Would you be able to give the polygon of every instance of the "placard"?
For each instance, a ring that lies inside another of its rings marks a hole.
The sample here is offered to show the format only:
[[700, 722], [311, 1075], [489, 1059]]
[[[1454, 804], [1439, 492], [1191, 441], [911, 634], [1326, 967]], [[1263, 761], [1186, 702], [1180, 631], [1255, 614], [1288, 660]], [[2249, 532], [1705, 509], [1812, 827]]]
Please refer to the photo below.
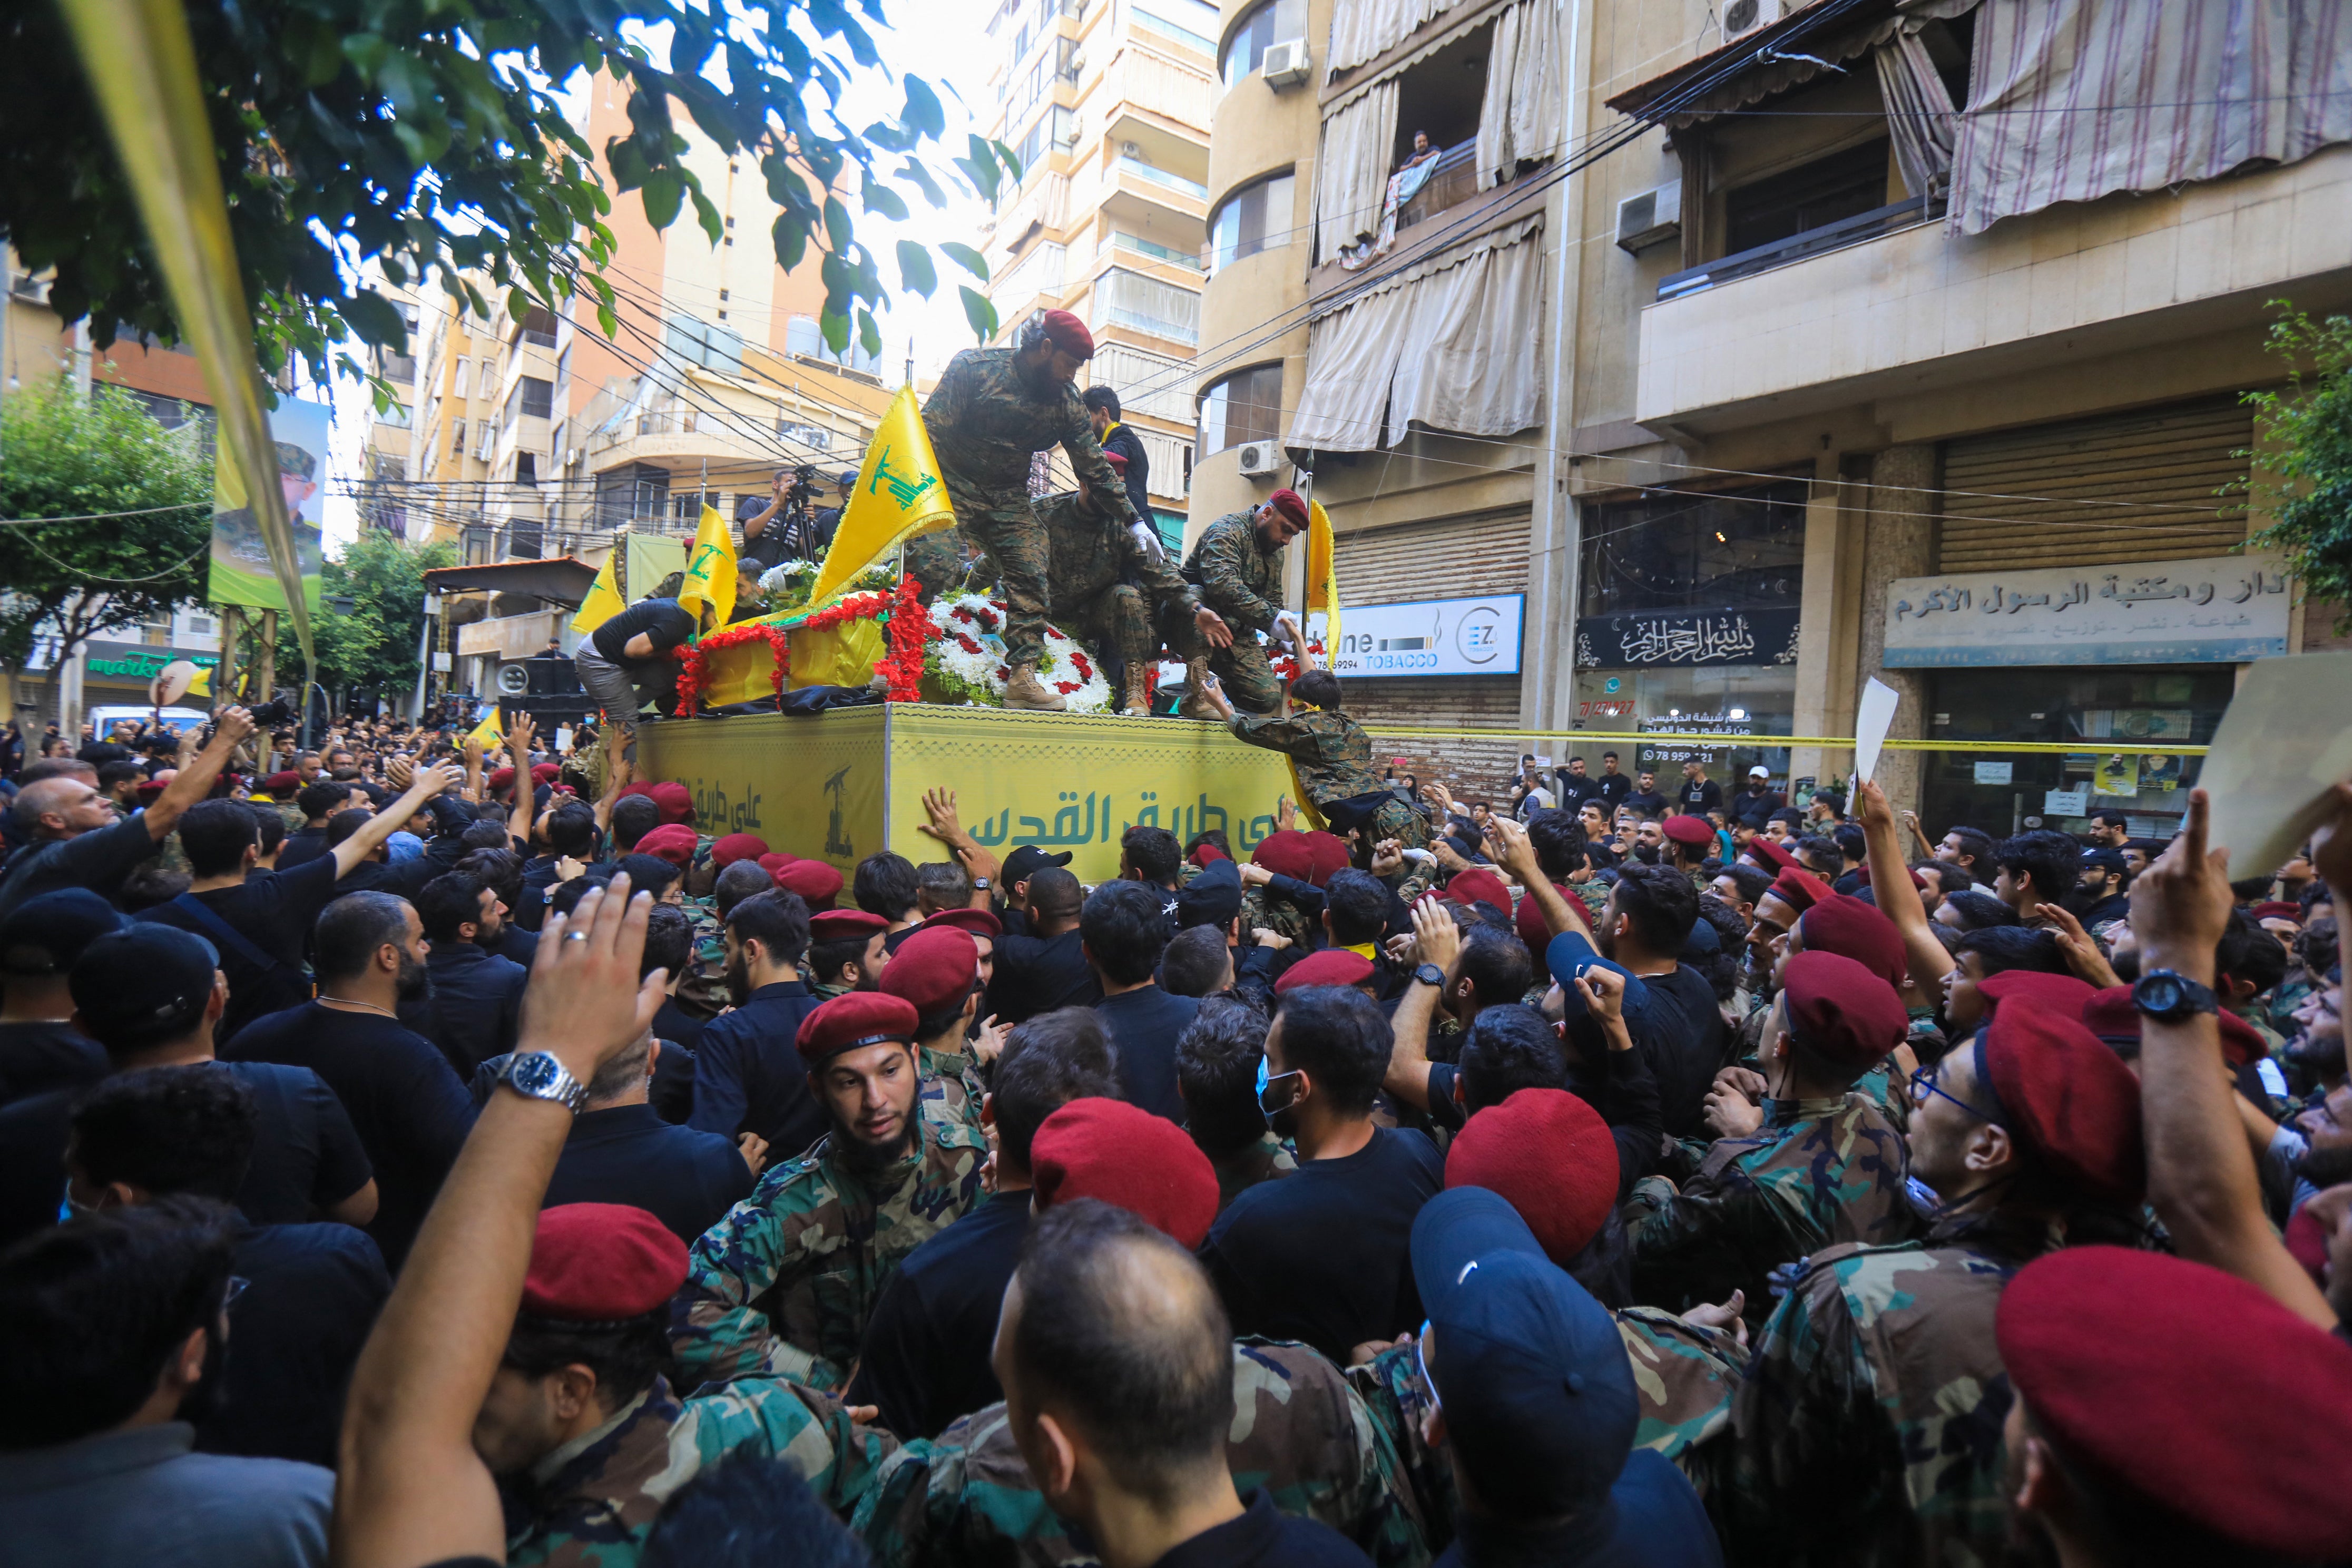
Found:
[[2087, 815], [2089, 808], [2089, 792], [2085, 790], [2053, 791], [2044, 792], [2043, 813], [2048, 816], [2083, 816]]
[[2010, 761], [1979, 761], [1973, 763], [1973, 782], [1979, 785], [2008, 785], [2013, 783], [2013, 763]]
[[2286, 653], [2291, 593], [2282, 560], [2275, 555], [2250, 554], [2111, 566], [1976, 573], [1895, 580], [1888, 585], [1884, 665], [1890, 668], [2240, 662]]

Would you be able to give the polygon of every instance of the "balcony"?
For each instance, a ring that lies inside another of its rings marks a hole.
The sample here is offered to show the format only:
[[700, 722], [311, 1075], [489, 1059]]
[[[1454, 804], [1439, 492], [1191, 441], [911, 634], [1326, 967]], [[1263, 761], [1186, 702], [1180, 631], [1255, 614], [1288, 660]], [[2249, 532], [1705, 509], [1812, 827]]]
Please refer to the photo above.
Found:
[[2122, 195], [2008, 219], [1976, 237], [1949, 238], [1940, 224], [1919, 223], [1871, 234], [1885, 208], [1753, 252], [1669, 277], [1642, 314], [1635, 420], [1700, 431], [1803, 414], [2259, 324], [2266, 300], [2293, 291], [2336, 296], [2352, 278], [2352, 147], [2336, 147], [2290, 165], [2193, 184], [2176, 194]]

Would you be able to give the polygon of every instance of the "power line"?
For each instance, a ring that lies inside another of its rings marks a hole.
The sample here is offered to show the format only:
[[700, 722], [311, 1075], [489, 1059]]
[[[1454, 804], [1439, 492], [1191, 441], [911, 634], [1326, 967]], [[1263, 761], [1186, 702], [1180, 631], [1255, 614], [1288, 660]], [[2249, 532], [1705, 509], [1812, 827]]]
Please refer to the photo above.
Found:
[[205, 500], [135, 510], [43, 518], [0, 519], [0, 527], [37, 527], [54, 523], [109, 520], [187, 510], [201, 508], [210, 510], [215, 502], [209, 499]]

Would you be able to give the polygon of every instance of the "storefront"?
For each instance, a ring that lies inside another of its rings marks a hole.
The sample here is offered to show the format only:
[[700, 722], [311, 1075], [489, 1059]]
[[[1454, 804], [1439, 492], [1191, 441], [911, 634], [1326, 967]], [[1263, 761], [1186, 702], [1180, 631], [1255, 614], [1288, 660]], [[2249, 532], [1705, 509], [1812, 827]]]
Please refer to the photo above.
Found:
[[2136, 751], [2134, 746], [2201, 744], [2209, 742], [2234, 690], [2236, 665], [2286, 652], [2291, 593], [2275, 558], [2250, 555], [2006, 572], [1966, 572], [1892, 582], [1887, 594], [1885, 667], [1925, 670], [1929, 737], [1940, 740], [2080, 745], [2060, 752], [1931, 752], [1922, 774], [1922, 810], [1930, 832], [1961, 822], [1998, 834], [2041, 826], [2079, 833], [2095, 809], [2123, 809], [2136, 837], [2165, 838], [2177, 829], [2201, 759]]
[[216, 667], [219, 656], [215, 650], [178, 649], [158, 645], [92, 641], [85, 645], [82, 704], [86, 708], [143, 704], [148, 702], [151, 682], [169, 662], [184, 659], [207, 671]]

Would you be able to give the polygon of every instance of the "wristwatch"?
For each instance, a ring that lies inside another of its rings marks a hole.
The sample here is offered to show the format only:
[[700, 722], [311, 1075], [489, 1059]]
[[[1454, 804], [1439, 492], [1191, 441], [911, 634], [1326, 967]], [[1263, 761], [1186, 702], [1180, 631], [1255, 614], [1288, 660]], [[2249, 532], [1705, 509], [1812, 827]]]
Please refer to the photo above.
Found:
[[496, 1080], [529, 1098], [562, 1103], [576, 1115], [586, 1102], [587, 1089], [553, 1055], [544, 1052], [517, 1053], [511, 1056]]
[[1433, 963], [1423, 963], [1416, 966], [1412, 978], [1415, 982], [1442, 991], [1447, 983], [1444, 971]]
[[972, 878], [972, 886], [977, 890], [989, 890], [992, 887], [991, 879], [983, 876]]
[[2218, 1014], [2218, 1002], [2213, 990], [2172, 970], [2159, 968], [2142, 974], [2131, 989], [2132, 1003], [2137, 1011], [2156, 1020], [2175, 1023], [2184, 1021], [2198, 1013]]

